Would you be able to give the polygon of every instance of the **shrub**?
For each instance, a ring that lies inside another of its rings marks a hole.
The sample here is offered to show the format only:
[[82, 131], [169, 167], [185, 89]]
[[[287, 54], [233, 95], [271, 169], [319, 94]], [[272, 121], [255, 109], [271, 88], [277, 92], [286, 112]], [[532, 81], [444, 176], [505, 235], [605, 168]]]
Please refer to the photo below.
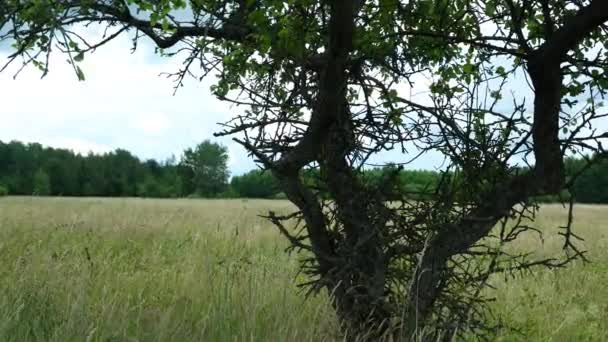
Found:
[[229, 186], [226, 190], [216, 195], [216, 198], [223, 199], [227, 199], [238, 198], [240, 197], [238, 193], [230, 186]]
[[271, 198], [275, 199], [279, 199], [284, 200], [282, 199], [287, 199], [287, 197], [285, 193], [284, 192], [280, 192], [278, 193]]
[[271, 198], [277, 194], [280, 191], [278, 182], [274, 176], [268, 171], [257, 170], [253, 170], [245, 174], [238, 176], [234, 176], [231, 181], [230, 187], [234, 192], [236, 196], [250, 198]]

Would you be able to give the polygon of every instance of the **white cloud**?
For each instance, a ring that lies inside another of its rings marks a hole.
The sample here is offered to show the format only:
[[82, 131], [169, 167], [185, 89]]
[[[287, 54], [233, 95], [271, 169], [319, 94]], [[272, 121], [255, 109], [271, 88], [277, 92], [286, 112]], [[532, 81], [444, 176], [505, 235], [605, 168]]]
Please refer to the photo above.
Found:
[[[211, 95], [209, 88], [214, 79], [206, 79], [201, 82], [191, 79], [173, 96], [173, 83], [165, 77], [159, 75], [164, 72], [174, 72], [182, 66], [180, 59], [162, 59], [154, 55], [150, 44], [142, 42], [135, 53], [128, 53], [132, 43], [128, 36], [122, 36], [107, 44], [94, 53], [86, 55], [81, 65], [86, 77], [86, 82], [79, 82], [64, 56], [57, 54], [52, 57], [50, 72], [44, 79], [40, 80], [41, 73], [33, 67], [26, 68], [15, 81], [12, 76], [20, 65], [16, 65], [0, 74], [0, 141], [17, 140], [73, 149], [79, 152], [104, 152], [118, 148], [128, 149], [141, 158], [152, 158], [163, 160], [174, 154], [177, 158], [185, 148], [194, 146], [205, 139], [213, 139], [212, 133], [221, 130], [217, 123], [226, 121], [240, 109], [221, 102]], [[254, 168], [254, 163], [243, 148], [227, 138], [217, 139], [229, 148], [230, 167], [233, 174], [239, 174]], [[0, 50], [0, 61], [4, 60], [9, 52]], [[99, 34], [95, 29], [91, 29], [84, 36]]]
[[148, 114], [138, 114], [131, 122], [131, 126], [136, 129], [141, 131], [144, 135], [151, 136], [160, 136], [167, 131], [170, 127], [170, 121], [165, 114], [159, 113], [152, 113]]
[[[214, 79], [206, 79], [201, 82], [187, 80], [186, 85], [173, 95], [173, 83], [165, 77], [159, 75], [164, 72], [173, 72], [181, 68], [181, 61], [156, 57], [150, 44], [142, 42], [135, 53], [128, 53], [132, 43], [128, 36], [122, 36], [91, 54], [86, 55], [81, 67], [86, 77], [86, 82], [79, 82], [64, 56], [57, 54], [51, 58], [50, 73], [41, 81], [41, 73], [33, 67], [26, 68], [14, 81], [12, 76], [20, 66], [16, 64], [0, 74], [0, 123], [0, 141], [20, 140], [26, 142], [39, 142], [48, 146], [68, 148], [81, 152], [104, 152], [118, 148], [130, 150], [141, 158], [154, 158], [163, 160], [173, 155], [179, 156], [185, 147], [191, 147], [205, 139], [213, 138], [212, 133], [220, 129], [215, 123], [225, 121], [234, 113], [234, 109], [216, 99], [208, 89]], [[233, 172], [238, 174], [253, 168], [253, 163], [243, 150], [228, 139], [220, 141], [230, 147]], [[94, 28], [83, 34], [90, 37], [100, 33]], [[9, 51], [0, 50], [0, 61], [4, 61]]]

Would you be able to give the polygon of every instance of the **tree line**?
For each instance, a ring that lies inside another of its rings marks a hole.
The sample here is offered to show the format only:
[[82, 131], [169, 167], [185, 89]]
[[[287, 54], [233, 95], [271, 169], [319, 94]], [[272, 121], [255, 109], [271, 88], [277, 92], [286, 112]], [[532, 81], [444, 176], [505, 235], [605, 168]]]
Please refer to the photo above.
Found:
[[164, 161], [159, 161], [152, 159], [142, 160], [127, 150], [119, 149], [106, 153], [99, 154], [91, 153], [83, 155], [67, 149], [45, 147], [38, 143], [24, 143], [17, 141], [5, 143], [0, 141], [0, 195], [82, 196], [133, 197], [146, 197], [171, 198], [192, 196], [201, 197], [230, 197], [235, 196], [229, 185], [228, 152], [226, 147], [206, 140], [194, 147], [184, 150], [179, 159], [172, 157]]
[[[37, 143], [24, 143], [17, 141], [6, 143], [0, 142], [0, 195], [83, 196], [132, 197], [175, 198], [182, 197], [231, 198], [283, 198], [278, 181], [270, 172], [258, 169], [230, 178], [227, 148], [223, 145], [206, 140], [194, 147], [184, 150], [179, 159], [172, 157], [162, 162], [152, 159], [142, 160], [127, 150], [119, 149], [107, 153], [82, 155], [67, 149], [45, 147]], [[399, 173], [392, 183], [413, 197], [429, 192], [439, 184], [442, 175], [438, 172], [427, 170], [398, 170], [394, 165], [360, 172], [363, 183], [375, 188], [392, 175]], [[577, 179], [572, 188], [576, 201], [584, 203], [608, 203], [608, 160], [599, 160]], [[583, 159], [570, 158], [566, 162], [567, 174], [574, 175], [586, 165]], [[303, 175], [306, 183], [322, 189], [318, 171], [311, 169]], [[544, 197], [543, 201], [557, 201], [558, 197]]]

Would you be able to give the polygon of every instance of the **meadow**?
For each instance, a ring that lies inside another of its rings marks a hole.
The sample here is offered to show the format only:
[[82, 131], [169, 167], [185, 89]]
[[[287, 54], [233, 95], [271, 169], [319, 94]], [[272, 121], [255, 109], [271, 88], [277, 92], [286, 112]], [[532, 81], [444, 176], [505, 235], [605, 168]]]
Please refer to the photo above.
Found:
[[[6, 197], [0, 199], [0, 341], [337, 341], [336, 323], [325, 294], [305, 300], [295, 283], [306, 280], [297, 275], [297, 256], [284, 254], [286, 243], [268, 222], [257, 216], [269, 210], [286, 213], [292, 206], [286, 201], [254, 200], [176, 200]], [[577, 262], [564, 269], [536, 271], [528, 277], [506, 280], [500, 276], [493, 279], [495, 301], [492, 305], [498, 319], [518, 330], [503, 330], [496, 339], [503, 341], [608, 341], [608, 206], [579, 205], [575, 211], [575, 228], [584, 238], [591, 264]], [[562, 243], [556, 228], [564, 223], [567, 211], [558, 205], [544, 205], [538, 222], [547, 233], [542, 244], [531, 235], [518, 242], [517, 248], [535, 248], [540, 255], [559, 254]]]

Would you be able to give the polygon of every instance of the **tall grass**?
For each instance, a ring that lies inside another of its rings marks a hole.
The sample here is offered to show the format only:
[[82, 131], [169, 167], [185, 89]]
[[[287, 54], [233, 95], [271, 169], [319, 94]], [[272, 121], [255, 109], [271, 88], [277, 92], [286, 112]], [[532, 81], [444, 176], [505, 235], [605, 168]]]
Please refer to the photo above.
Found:
[[[280, 212], [289, 210], [290, 205], [285, 201], [237, 200], [177, 200], [19, 198], [0, 198], [0, 341], [337, 341], [335, 319], [324, 295], [304, 301], [294, 283], [305, 279], [296, 278], [297, 256], [288, 256], [282, 250], [287, 246], [271, 226], [257, 215], [269, 209]], [[499, 278], [495, 279], [496, 311], [506, 323], [519, 329], [527, 338], [511, 330], [504, 330], [499, 338], [504, 341], [528, 340], [557, 341], [608, 341], [608, 207], [580, 206], [576, 213], [579, 232], [587, 238], [586, 246], [594, 263], [589, 265], [576, 264], [565, 270], [536, 272], [532, 277], [505, 282]], [[557, 206], [546, 206], [540, 221], [546, 231], [561, 224], [566, 212]], [[548, 237], [539, 253], [548, 254], [559, 252], [559, 240]], [[528, 237], [520, 243], [521, 248], [536, 246], [534, 237]]]
[[331, 318], [322, 297], [305, 302], [292, 284], [296, 260], [283, 254], [284, 246], [267, 224], [255, 215], [267, 205], [283, 210], [287, 206], [280, 202], [120, 200], [84, 200], [11, 198], [0, 203], [1, 228], [0, 233], [0, 340], [16, 341], [250, 341], [291, 340], [321, 340], [328, 335], [327, 324]]
[[[505, 324], [520, 331], [504, 331], [500, 341], [608, 341], [608, 206], [590, 205], [578, 205], [575, 210], [574, 230], [586, 241], [577, 243], [588, 251], [587, 257], [592, 261], [588, 264], [578, 261], [562, 269], [537, 271], [522, 278], [511, 279], [507, 283], [500, 277], [495, 277], [494, 282], [496, 290], [491, 292], [496, 298], [495, 311]], [[567, 219], [567, 210], [559, 205], [544, 205], [538, 223], [545, 234], [543, 240], [535, 235], [528, 235], [518, 243], [518, 249], [525, 251], [535, 251], [538, 256], [560, 256], [564, 238], [557, 235], [558, 227], [563, 226]]]

